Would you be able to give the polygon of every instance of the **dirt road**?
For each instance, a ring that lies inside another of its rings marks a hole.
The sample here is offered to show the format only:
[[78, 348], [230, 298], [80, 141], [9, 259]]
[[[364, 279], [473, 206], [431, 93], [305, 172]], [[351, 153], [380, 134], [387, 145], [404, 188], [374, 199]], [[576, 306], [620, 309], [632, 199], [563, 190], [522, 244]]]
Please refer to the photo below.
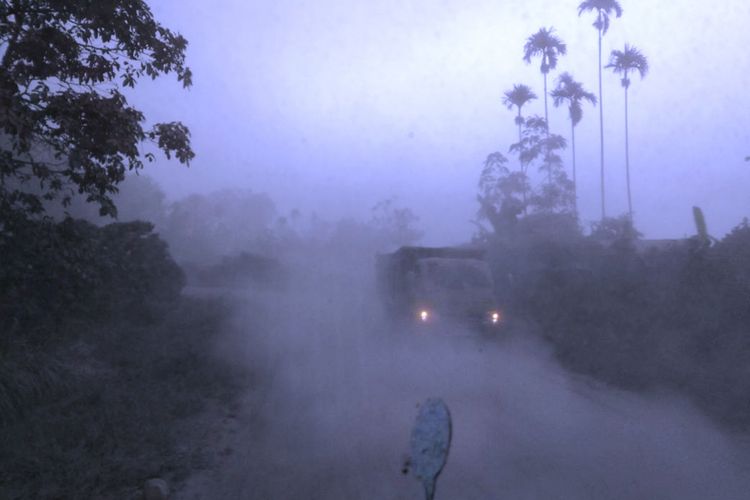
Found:
[[262, 377], [261, 387], [249, 395], [217, 448], [226, 451], [217, 469], [191, 478], [179, 499], [349, 499], [421, 499], [423, 493], [417, 480], [400, 473], [418, 403], [429, 397], [443, 397], [453, 415], [453, 443], [448, 462], [438, 482], [436, 499], [729, 499], [743, 498], [750, 489], [750, 454], [739, 438], [724, 435], [683, 401], [667, 395], [642, 396], [612, 390], [566, 372], [555, 363], [545, 345], [517, 334], [485, 341], [467, 332], [439, 336], [410, 334], [387, 329], [372, 295], [370, 283], [355, 265], [338, 264], [304, 272], [293, 292], [254, 294], [248, 300], [261, 302], [266, 315], [263, 332], [244, 330], [252, 310], [239, 307], [226, 352], [257, 367]]

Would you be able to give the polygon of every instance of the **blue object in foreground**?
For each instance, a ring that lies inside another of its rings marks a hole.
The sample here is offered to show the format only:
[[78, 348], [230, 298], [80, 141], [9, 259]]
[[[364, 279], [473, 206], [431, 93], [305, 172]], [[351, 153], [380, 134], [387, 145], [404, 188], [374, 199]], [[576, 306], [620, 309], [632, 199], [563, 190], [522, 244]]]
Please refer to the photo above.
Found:
[[440, 398], [431, 398], [420, 405], [414, 428], [411, 437], [411, 464], [414, 475], [421, 481], [424, 486], [426, 500], [433, 500], [435, 492], [436, 481], [446, 462], [451, 442], [451, 419], [449, 409]]

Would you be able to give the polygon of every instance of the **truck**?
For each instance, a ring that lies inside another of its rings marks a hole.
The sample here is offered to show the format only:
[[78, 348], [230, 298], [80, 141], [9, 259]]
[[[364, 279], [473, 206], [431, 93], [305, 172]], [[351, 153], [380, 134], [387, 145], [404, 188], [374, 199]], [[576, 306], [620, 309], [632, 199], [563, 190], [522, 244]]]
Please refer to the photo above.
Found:
[[387, 316], [392, 319], [420, 325], [454, 324], [485, 329], [497, 329], [503, 322], [502, 312], [495, 297], [492, 274], [485, 258], [486, 250], [475, 247], [427, 247], [405, 246], [392, 253], [376, 255], [376, 282], [379, 295]]

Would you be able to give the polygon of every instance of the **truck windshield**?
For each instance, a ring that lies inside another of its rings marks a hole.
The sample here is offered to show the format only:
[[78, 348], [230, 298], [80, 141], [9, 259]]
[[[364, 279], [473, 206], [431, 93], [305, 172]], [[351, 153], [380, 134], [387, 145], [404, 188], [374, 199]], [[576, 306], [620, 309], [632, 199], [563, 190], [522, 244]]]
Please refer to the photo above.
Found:
[[486, 264], [480, 261], [474, 261], [454, 259], [437, 259], [426, 259], [420, 263], [420, 270], [423, 277], [430, 283], [441, 288], [451, 289], [456, 290], [470, 288], [491, 288], [491, 282]]

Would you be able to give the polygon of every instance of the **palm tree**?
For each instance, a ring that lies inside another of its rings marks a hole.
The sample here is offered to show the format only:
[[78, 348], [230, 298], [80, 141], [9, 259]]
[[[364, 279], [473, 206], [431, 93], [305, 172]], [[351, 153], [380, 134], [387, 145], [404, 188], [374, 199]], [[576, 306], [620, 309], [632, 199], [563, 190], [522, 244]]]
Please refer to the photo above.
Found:
[[532, 57], [541, 56], [541, 61], [540, 70], [543, 75], [544, 85], [545, 119], [548, 134], [548, 125], [547, 86], [547, 75], [549, 71], [556, 68], [559, 56], [567, 54], [567, 46], [560, 38], [553, 34], [555, 28], [540, 28], [539, 31], [529, 36], [524, 47], [524, 62], [530, 63]]
[[599, 87], [600, 133], [600, 166], [601, 188], [601, 199], [602, 221], [606, 214], [604, 176], [604, 149], [603, 106], [602, 83], [602, 38], [609, 28], [610, 24], [610, 16], [613, 12], [618, 18], [622, 15], [623, 10], [617, 0], [585, 0], [579, 4], [578, 11], [579, 16], [586, 12], [596, 12], [597, 17], [593, 25], [598, 30], [598, 65]]
[[597, 103], [597, 98], [593, 93], [586, 91], [581, 83], [574, 80], [570, 74], [566, 72], [559, 76], [557, 86], [551, 93], [553, 100], [553, 106], [558, 107], [565, 102], [568, 104], [569, 115], [571, 123], [572, 165], [573, 180], [574, 202], [574, 208], [576, 217], [578, 213], [577, 202], [577, 185], [576, 164], [575, 141], [575, 127], [581, 121], [583, 113], [582, 101], [587, 101], [594, 105]]
[[615, 74], [622, 75], [621, 83], [625, 93], [625, 146], [626, 176], [628, 203], [628, 210], [629, 216], [632, 222], [632, 207], [629, 166], [629, 148], [628, 125], [628, 91], [630, 84], [629, 73], [634, 72], [638, 72], [643, 79], [648, 72], [649, 67], [647, 58], [635, 47], [625, 44], [624, 51], [614, 50], [611, 52], [610, 61], [606, 68], [611, 68]]
[[515, 84], [512, 90], [508, 90], [504, 94], [503, 104], [511, 111], [515, 106], [517, 109], [517, 117], [514, 119], [518, 127], [519, 137], [519, 143], [522, 138], [522, 126], [524, 122], [522, 115], [522, 107], [529, 102], [537, 98], [536, 94], [531, 89], [529, 86], [522, 84]]

